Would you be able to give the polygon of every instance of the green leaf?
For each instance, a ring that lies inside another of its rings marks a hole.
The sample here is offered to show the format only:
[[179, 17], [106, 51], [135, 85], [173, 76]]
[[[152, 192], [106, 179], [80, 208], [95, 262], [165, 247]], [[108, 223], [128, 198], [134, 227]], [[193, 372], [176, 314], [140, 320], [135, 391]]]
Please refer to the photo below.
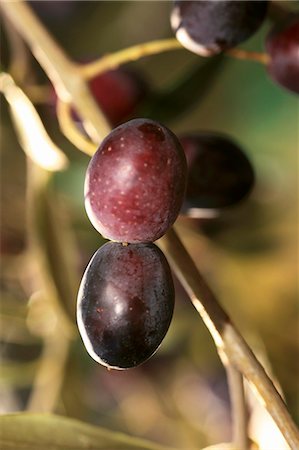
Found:
[[141, 439], [132, 437], [121, 433], [111, 431], [97, 427], [72, 419], [66, 417], [49, 414], [18, 413], [14, 414], [4, 415], [0, 417], [0, 429], [1, 433], [0, 442], [0, 446], [1, 450], [82, 450], [86, 449], [91, 450], [113, 450], [124, 449], [131, 450], [135, 449], [142, 450], [170, 450], [170, 448]]

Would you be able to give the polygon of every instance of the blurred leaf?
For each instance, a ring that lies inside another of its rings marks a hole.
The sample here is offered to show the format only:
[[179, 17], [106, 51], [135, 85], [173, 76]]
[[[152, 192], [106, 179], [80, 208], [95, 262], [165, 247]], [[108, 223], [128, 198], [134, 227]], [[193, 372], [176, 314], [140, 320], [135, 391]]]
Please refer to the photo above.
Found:
[[206, 447], [203, 449], [201, 450], [237, 450], [233, 443], [220, 443], [218, 444]]
[[170, 448], [153, 443], [142, 439], [136, 438], [120, 433], [93, 426], [73, 419], [49, 414], [30, 414], [25, 413], [19, 414], [4, 415], [0, 419], [1, 436], [0, 444], [1, 450], [64, 450], [68, 449], [73, 450], [81, 450], [85, 449], [92, 450], [109, 449], [116, 450], [120, 449], [157, 450], [170, 450]]
[[213, 84], [214, 79], [216, 79], [221, 67], [224, 62], [224, 57], [221, 55], [202, 62], [202, 61], [186, 73], [169, 88], [161, 93], [153, 94], [145, 104], [141, 112], [144, 117], [152, 118], [159, 121], [165, 121], [174, 119], [189, 109], [206, 95]]

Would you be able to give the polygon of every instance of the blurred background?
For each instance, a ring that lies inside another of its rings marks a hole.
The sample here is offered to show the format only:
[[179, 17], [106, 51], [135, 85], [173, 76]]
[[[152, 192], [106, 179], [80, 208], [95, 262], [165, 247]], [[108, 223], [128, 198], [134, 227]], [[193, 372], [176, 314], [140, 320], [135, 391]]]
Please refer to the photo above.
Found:
[[[225, 374], [210, 336], [180, 285], [176, 281], [176, 303], [174, 316], [169, 332], [156, 355], [139, 368], [122, 372], [108, 371], [88, 357], [77, 330], [75, 316], [76, 294], [83, 271], [92, 255], [103, 242], [88, 220], [84, 209], [83, 190], [84, 177], [89, 158], [68, 142], [59, 129], [55, 113], [55, 97], [47, 78], [25, 47], [29, 74], [26, 80], [16, 80], [26, 92], [26, 84], [45, 87], [36, 107], [51, 138], [68, 156], [70, 163], [66, 170], [49, 177], [27, 160], [18, 142], [5, 99], [1, 95], [1, 330], [0, 413], [16, 411], [50, 411], [183, 449], [200, 447], [230, 440], [231, 434], [230, 405]], [[178, 232], [199, 268], [250, 345], [279, 383], [293, 418], [299, 422], [298, 393], [298, 167], [298, 102], [295, 96], [271, 82], [262, 64], [222, 57], [212, 64], [183, 49], [141, 59], [129, 65], [145, 82], [146, 93], [131, 116], [145, 116], [158, 119], [177, 133], [211, 130], [228, 134], [240, 144], [252, 162], [256, 175], [256, 184], [249, 198], [234, 207], [226, 208], [218, 218], [198, 220], [179, 218], [176, 223]], [[75, 61], [87, 61], [134, 44], [172, 37], [169, 21], [171, 2], [89, 1], [28, 2], [58, 42]], [[1, 16], [2, 70], [7, 70], [11, 61], [10, 44], [11, 26], [7, 27]], [[273, 22], [268, 18], [259, 32], [241, 47], [257, 51], [264, 51], [264, 39]], [[253, 424], [252, 434], [269, 450], [270, 436]], [[283, 2], [287, 8], [298, 10], [298, 2]], [[252, 398], [253, 418], [261, 414]]]

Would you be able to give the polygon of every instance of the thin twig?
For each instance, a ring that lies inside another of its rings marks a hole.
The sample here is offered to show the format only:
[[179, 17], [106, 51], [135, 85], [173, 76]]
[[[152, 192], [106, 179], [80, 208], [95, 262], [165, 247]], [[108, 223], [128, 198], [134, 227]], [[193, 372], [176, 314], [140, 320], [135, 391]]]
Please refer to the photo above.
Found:
[[72, 118], [71, 106], [69, 103], [63, 102], [58, 99], [56, 110], [59, 124], [61, 130], [66, 137], [80, 150], [89, 156], [92, 156], [99, 147], [81, 133], [78, 129]]
[[233, 48], [233, 49], [228, 50], [224, 53], [229, 56], [236, 59], [250, 61], [258, 62], [262, 64], [266, 65], [269, 63], [270, 59], [269, 55], [265, 53], [249, 51], [242, 49], [237, 48]]
[[266, 408], [281, 431], [287, 442], [293, 450], [299, 449], [299, 433], [281, 397], [263, 368], [243, 338], [237, 330], [226, 313], [220, 305], [216, 297], [200, 274], [198, 270], [175, 231], [176, 230], [172, 229], [158, 242], [166, 254], [175, 273], [189, 295], [194, 306], [203, 319], [215, 342], [219, 354], [224, 364], [226, 359], [230, 361], [249, 382], [256, 392], [261, 402]]
[[100, 73], [109, 70], [114, 69], [123, 64], [138, 60], [143, 57], [162, 53], [163, 52], [174, 50], [185, 49], [176, 39], [172, 38], [170, 39], [157, 40], [132, 46], [111, 54], [108, 54], [95, 61], [79, 66], [79, 70], [82, 76], [87, 79], [91, 79]]
[[[78, 69], [84, 78], [90, 79], [103, 72], [113, 69], [115, 69], [121, 65], [126, 63], [138, 60], [143, 57], [157, 54], [168, 51], [184, 49], [180, 42], [173, 38], [171, 39], [158, 40], [140, 44], [106, 55], [92, 62], [78, 66]], [[224, 52], [229, 56], [238, 59], [258, 62], [263, 64], [267, 64], [269, 60], [268, 54], [255, 52], [235, 48]]]
[[228, 382], [231, 403], [232, 417], [232, 421], [233, 433], [232, 431], [233, 442], [237, 450], [248, 450], [247, 421], [248, 417], [245, 399], [244, 387], [242, 374], [231, 364], [228, 362], [225, 366]]

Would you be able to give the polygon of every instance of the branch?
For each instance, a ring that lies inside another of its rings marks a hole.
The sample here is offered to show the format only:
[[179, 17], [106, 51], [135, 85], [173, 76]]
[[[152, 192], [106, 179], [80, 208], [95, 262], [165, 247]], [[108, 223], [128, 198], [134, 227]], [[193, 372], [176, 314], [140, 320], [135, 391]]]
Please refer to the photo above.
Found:
[[[119, 67], [120, 65], [138, 60], [143, 57], [153, 55], [172, 50], [181, 50], [185, 49], [181, 44], [181, 43], [174, 38], [170, 39], [158, 40], [135, 45], [111, 54], [106, 55], [92, 62], [79, 66], [78, 69], [82, 76], [87, 79], [90, 79], [103, 72]], [[258, 62], [266, 65], [270, 59], [266, 53], [253, 52], [241, 49], [232, 49], [225, 52], [228, 56], [238, 59]]]
[[75, 106], [80, 116], [84, 117], [89, 126], [92, 139], [98, 143], [110, 132], [110, 126], [95, 101], [89, 93], [87, 84], [78, 71], [78, 66], [70, 60], [39, 21], [26, 3], [21, 0], [12, 2], [1, 0], [0, 5], [3, 11], [17, 29], [23, 38], [31, 48], [32, 52], [51, 80], [59, 97], [65, 101], [72, 102]]
[[174, 50], [181, 50], [185, 48], [176, 39], [172, 38], [170, 39], [157, 40], [145, 43], [135, 45], [102, 57], [92, 62], [79, 66], [78, 70], [80, 71], [81, 75], [87, 79], [91, 79], [97, 75], [108, 70], [115, 69], [121, 65], [130, 62], [136, 61], [143, 57], [162, 53], [163, 52]]
[[173, 228], [159, 241], [159, 244], [166, 254], [175, 273], [189, 295], [194, 306], [200, 315], [211, 334], [215, 342], [217, 350], [224, 364], [227, 360], [237, 368], [240, 372], [249, 382], [258, 395], [261, 402], [266, 408], [281, 431], [287, 442], [293, 450], [299, 449], [299, 433], [281, 397], [263, 368], [243, 338], [237, 330], [226, 313], [220, 305], [216, 297], [198, 271], [193, 261]]

